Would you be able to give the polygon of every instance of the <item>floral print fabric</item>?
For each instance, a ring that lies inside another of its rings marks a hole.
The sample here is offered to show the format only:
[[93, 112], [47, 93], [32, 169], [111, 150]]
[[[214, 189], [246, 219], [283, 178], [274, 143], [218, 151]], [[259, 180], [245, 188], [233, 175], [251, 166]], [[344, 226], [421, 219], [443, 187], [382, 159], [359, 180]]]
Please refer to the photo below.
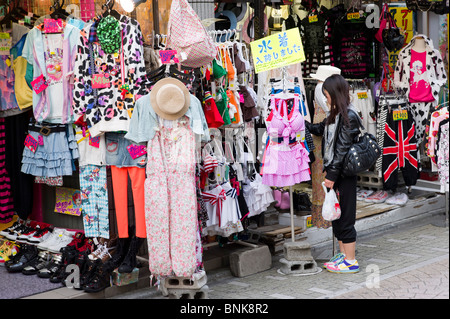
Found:
[[148, 143], [148, 160], [146, 169], [147, 175], [145, 183], [145, 211], [149, 258], [149, 269], [153, 275], [187, 277], [192, 276], [197, 267], [197, 232], [198, 228], [195, 171], [195, 141], [194, 134], [189, 127], [189, 121], [185, 116], [181, 119], [173, 122], [173, 128], [161, 126], [153, 138]]

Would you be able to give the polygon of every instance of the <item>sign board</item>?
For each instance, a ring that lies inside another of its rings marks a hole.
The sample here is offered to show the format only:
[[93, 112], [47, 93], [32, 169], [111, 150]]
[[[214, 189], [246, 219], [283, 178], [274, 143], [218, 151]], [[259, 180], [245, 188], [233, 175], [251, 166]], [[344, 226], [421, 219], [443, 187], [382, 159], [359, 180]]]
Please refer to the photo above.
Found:
[[[411, 40], [414, 35], [413, 18], [413, 11], [411, 11], [406, 7], [389, 7], [389, 10], [395, 21], [397, 26], [403, 30], [405, 38], [405, 43], [408, 44]], [[401, 49], [397, 51], [389, 51], [389, 64], [394, 70], [398, 59], [398, 55]]]
[[255, 72], [257, 73], [287, 66], [305, 61], [305, 56], [302, 43], [298, 27], [292, 29], [271, 35], [262, 39], [257, 40], [250, 43], [255, 68]]
[[56, 187], [56, 193], [55, 212], [75, 216], [80, 216], [82, 211], [82, 204], [81, 206], [82, 199], [82, 195], [80, 190], [62, 187]]

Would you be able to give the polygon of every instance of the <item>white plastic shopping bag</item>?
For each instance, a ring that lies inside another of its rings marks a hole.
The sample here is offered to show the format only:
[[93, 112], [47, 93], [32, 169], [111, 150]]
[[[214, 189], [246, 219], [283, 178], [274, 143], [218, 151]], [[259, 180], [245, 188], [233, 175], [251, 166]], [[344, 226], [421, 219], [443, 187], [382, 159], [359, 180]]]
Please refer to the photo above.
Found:
[[333, 188], [328, 191], [326, 187], [324, 182], [322, 182], [322, 186], [325, 192], [325, 199], [322, 208], [322, 215], [323, 219], [327, 221], [331, 221], [339, 219], [341, 215], [341, 212], [340, 205], [335, 192]]

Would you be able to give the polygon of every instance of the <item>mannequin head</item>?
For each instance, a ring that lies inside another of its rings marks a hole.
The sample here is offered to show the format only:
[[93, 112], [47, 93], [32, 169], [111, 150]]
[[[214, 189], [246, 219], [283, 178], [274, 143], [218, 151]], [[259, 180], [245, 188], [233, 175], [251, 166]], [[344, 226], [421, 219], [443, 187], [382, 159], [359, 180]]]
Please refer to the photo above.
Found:
[[412, 50], [413, 50], [419, 53], [426, 51], [426, 42], [423, 36], [419, 36], [414, 39], [414, 43], [412, 46]]

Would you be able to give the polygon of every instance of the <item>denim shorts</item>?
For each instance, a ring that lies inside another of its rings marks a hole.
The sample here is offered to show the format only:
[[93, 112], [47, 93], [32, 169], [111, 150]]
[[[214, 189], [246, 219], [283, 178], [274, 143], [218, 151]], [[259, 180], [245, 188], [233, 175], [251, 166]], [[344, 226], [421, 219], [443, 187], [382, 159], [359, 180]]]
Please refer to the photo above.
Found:
[[25, 146], [23, 153], [21, 171], [26, 174], [43, 177], [48, 177], [71, 176], [75, 168], [73, 161], [79, 158], [78, 147], [73, 130], [72, 125], [49, 125], [50, 128], [57, 127], [64, 127], [65, 131], [51, 132], [46, 135], [31, 129], [33, 128], [38, 129], [43, 127], [37, 124], [29, 123], [29, 134], [37, 141], [42, 138], [42, 145], [38, 145], [34, 153]]
[[[147, 160], [147, 154], [133, 159], [128, 150], [127, 147], [131, 145], [136, 145], [129, 140], [124, 137], [126, 133], [107, 132], [105, 133], [106, 151], [106, 165], [114, 166], [119, 167], [136, 167], [145, 168]], [[144, 144], [138, 144], [141, 145], [146, 145]]]

